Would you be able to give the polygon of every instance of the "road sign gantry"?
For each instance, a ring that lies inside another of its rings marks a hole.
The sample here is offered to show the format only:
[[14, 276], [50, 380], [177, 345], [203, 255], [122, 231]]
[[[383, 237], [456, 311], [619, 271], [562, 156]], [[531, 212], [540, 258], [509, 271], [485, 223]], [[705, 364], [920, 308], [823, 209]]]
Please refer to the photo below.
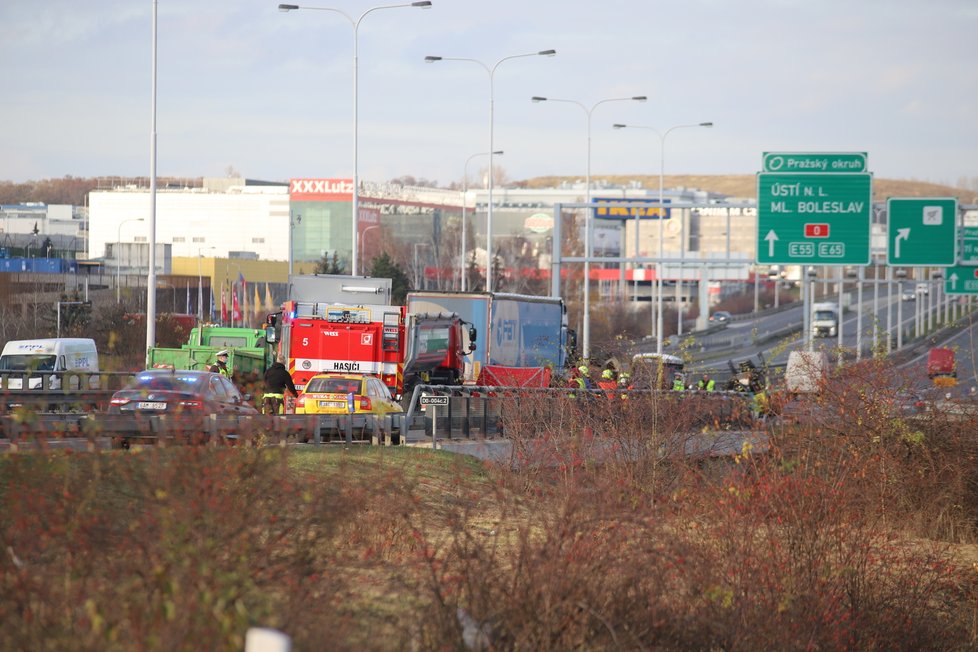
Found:
[[764, 172], [758, 174], [758, 209], [757, 262], [763, 264], [842, 265], [864, 265], [870, 262], [872, 203], [872, 175], [866, 171], [866, 153], [764, 153]]

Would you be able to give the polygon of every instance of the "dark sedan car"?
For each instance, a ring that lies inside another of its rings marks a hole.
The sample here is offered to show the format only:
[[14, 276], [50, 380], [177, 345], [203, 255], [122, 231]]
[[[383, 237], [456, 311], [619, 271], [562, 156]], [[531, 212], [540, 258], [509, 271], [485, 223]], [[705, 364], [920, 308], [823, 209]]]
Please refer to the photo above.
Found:
[[190, 371], [166, 369], [151, 369], [139, 373], [128, 387], [113, 394], [108, 410], [110, 414], [140, 414], [149, 416], [167, 414], [202, 415], [227, 413], [240, 414], [258, 414], [256, 408], [248, 402], [248, 396], [242, 395], [229, 379], [220, 374], [203, 371]]
[[724, 311], [717, 311], [709, 316], [709, 321], [715, 324], [724, 324], [729, 323], [732, 317], [730, 312]]

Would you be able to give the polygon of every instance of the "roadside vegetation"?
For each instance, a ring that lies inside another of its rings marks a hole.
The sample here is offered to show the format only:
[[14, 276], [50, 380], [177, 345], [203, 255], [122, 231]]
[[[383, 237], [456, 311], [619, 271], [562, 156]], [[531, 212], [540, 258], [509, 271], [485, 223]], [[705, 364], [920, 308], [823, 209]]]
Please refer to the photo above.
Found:
[[508, 401], [499, 418], [514, 447], [510, 459], [494, 465], [429, 449], [325, 447], [150, 448], [121, 452], [11, 454], [0, 459], [0, 649], [241, 650], [248, 626], [276, 627], [292, 636], [295, 650], [350, 649], [485, 649], [518, 650], [719, 649], [927, 650], [970, 649], [978, 643], [978, 463], [977, 418], [965, 413], [907, 411], [894, 370], [883, 361], [852, 364], [822, 397], [789, 405], [783, 418], [769, 418], [750, 438], [730, 437], [751, 421], [748, 414], [715, 415], [694, 396], [605, 396], [588, 401], [524, 398]]

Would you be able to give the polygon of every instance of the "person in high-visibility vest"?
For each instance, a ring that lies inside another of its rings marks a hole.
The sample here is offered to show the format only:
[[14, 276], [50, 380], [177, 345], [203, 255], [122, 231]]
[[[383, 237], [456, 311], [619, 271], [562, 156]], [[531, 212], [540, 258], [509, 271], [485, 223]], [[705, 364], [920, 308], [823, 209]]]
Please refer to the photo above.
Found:
[[713, 392], [715, 389], [715, 381], [708, 374], [704, 374], [697, 384], [697, 389], [702, 391]]
[[630, 374], [626, 372], [622, 372], [619, 376], [617, 382], [620, 393], [620, 398], [624, 400], [628, 400], [628, 394], [627, 390], [633, 389]]
[[221, 350], [216, 355], [216, 363], [209, 368], [209, 371], [216, 373], [220, 373], [230, 379], [232, 376], [231, 370], [229, 369], [227, 364], [229, 356], [229, 352], [226, 350]]
[[609, 367], [604, 369], [601, 374], [601, 378], [597, 383], [599, 388], [606, 391], [606, 393], [610, 390], [616, 389], [617, 385], [617, 374], [615, 370]]
[[685, 390], [685, 386], [683, 377], [681, 373], [676, 373], [672, 385], [672, 390], [677, 391], [681, 391]]

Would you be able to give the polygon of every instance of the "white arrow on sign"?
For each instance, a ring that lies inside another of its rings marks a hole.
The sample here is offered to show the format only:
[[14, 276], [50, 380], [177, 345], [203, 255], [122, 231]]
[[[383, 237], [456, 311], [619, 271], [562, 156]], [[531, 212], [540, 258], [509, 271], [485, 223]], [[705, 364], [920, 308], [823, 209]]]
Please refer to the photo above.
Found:
[[950, 282], [950, 285], [952, 290], [956, 290], [956, 283], [958, 279], [958, 277], [956, 273], [952, 272], [952, 274], [948, 277]]
[[769, 248], [769, 257], [774, 257], [774, 252], [775, 242], [780, 240], [773, 229], [763, 238], [768, 242]]
[[897, 230], [897, 234], [894, 240], [895, 258], [901, 258], [901, 248], [900, 246], [901, 240], [908, 240], [910, 232], [910, 228], [902, 228]]

